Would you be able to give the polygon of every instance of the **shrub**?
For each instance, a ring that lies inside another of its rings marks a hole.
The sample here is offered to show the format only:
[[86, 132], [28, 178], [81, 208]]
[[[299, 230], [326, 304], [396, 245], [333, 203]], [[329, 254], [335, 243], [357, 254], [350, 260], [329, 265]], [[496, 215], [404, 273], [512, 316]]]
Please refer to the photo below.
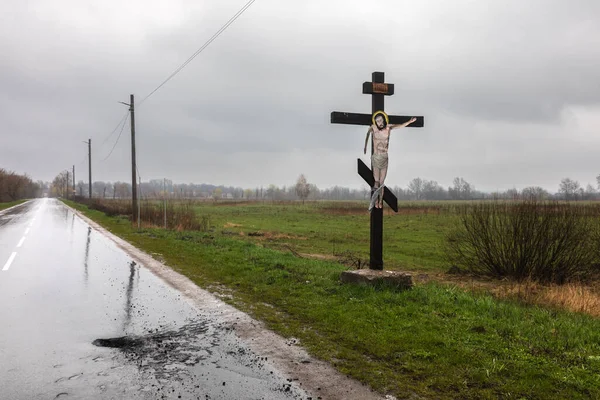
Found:
[[[176, 202], [169, 202], [166, 207], [166, 217], [167, 229], [207, 231], [210, 227], [210, 218], [206, 216], [199, 218], [194, 209], [193, 201], [180, 201]], [[131, 200], [88, 199], [77, 196], [76, 201], [86, 205], [91, 209], [97, 210], [102, 212], [109, 216], [125, 216], [132, 220], [133, 209]], [[163, 202], [146, 200], [140, 201], [140, 219], [143, 225], [147, 225], [159, 227], [164, 227], [165, 218], [165, 208]]]
[[598, 242], [594, 239], [598, 231], [598, 219], [600, 209], [598, 205], [579, 205], [555, 202], [544, 203], [531, 199], [519, 202], [484, 202], [463, 207], [459, 211], [460, 225], [447, 236], [447, 257], [450, 262], [475, 274], [499, 278], [508, 277], [518, 280], [529, 279], [540, 282], [551, 282], [560, 284], [585, 277], [598, 264], [599, 256]]
[[[195, 211], [193, 201], [190, 200], [186, 201], [169, 202], [166, 206], [166, 229], [186, 230], [207, 231], [210, 227], [210, 219], [206, 216], [199, 218]], [[163, 203], [159, 202], [146, 200], [140, 203], [140, 215], [141, 221], [155, 226], [164, 227], [165, 223], [165, 207]]]

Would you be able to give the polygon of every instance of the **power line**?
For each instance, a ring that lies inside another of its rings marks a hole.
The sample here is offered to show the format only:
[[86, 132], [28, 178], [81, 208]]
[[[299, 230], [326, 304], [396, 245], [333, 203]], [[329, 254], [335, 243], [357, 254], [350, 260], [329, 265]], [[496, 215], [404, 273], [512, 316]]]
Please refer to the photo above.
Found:
[[138, 108], [146, 100], [183, 69], [197, 56], [206, 48], [222, 33], [239, 17], [256, 1], [254, 0], [250, 0], [232, 17], [207, 41], [191, 56], [180, 66], [173, 72], [159, 85], [138, 104]]
[[77, 164], [76, 165], [76, 166], [80, 166], [86, 162], [88, 157], [87, 153], [82, 160]]
[[116, 131], [126, 118], [128, 117], [129, 113], [128, 111], [123, 117], [112, 131], [104, 140], [101, 144], [102, 147], [108, 140]]
[[101, 161], [103, 162], [107, 160], [111, 155], [115, 148], [118, 143], [124, 128], [128, 118], [128, 113], [122, 122], [121, 129], [119, 133], [118, 137], [113, 146], [111, 150], [107, 156], [102, 160]]

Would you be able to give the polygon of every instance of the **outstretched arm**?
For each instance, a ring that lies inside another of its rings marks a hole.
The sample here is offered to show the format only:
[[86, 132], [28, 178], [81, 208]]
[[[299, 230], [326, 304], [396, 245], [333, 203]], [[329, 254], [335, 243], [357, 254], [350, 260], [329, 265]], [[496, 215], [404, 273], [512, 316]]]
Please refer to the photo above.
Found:
[[390, 130], [394, 129], [399, 128], [405, 127], [413, 123], [417, 120], [415, 117], [412, 117], [410, 120], [405, 123], [401, 124], [394, 125], [390, 125]]
[[364, 150], [364, 154], [366, 154], [368, 142], [370, 134], [373, 132], [372, 126], [370, 126], [366, 136]]

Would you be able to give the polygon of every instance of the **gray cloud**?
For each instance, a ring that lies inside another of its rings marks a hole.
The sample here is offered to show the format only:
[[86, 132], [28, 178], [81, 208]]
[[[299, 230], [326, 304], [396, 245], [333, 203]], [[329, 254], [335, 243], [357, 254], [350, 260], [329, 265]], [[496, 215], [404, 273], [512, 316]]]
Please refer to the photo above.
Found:
[[[476, 1], [403, 3], [393, 2], [306, 1], [296, 4], [259, 0], [192, 63], [140, 106], [136, 113], [140, 171], [144, 179], [166, 176], [175, 180], [245, 185], [291, 184], [301, 172], [320, 186], [339, 184], [356, 187], [363, 185], [355, 171], [356, 157], [360, 157], [366, 128], [329, 125], [330, 111], [370, 112], [370, 97], [361, 94], [361, 85], [376, 70], [385, 71], [387, 80], [396, 84], [396, 95], [386, 99], [386, 109], [393, 113], [427, 116], [425, 129], [408, 129], [392, 137], [390, 184], [403, 186], [416, 175], [448, 185], [454, 176], [463, 176], [477, 187], [491, 190], [539, 184], [554, 190], [562, 176], [592, 183], [598, 172], [592, 149], [600, 145], [596, 130], [600, 108], [600, 8], [596, 1]], [[134, 92], [138, 103], [240, 8], [244, 2], [132, 1], [124, 5], [116, 2], [66, 1], [9, 1], [0, 19], [0, 46], [4, 54], [0, 63], [0, 115], [2, 138], [0, 166], [31, 174], [34, 178], [48, 179], [75, 163], [83, 171], [86, 149], [81, 141], [93, 138], [94, 177], [105, 180], [130, 179], [128, 126], [109, 161], [99, 162], [111, 149], [118, 132], [101, 145], [127, 109], [117, 101], [127, 101]]]

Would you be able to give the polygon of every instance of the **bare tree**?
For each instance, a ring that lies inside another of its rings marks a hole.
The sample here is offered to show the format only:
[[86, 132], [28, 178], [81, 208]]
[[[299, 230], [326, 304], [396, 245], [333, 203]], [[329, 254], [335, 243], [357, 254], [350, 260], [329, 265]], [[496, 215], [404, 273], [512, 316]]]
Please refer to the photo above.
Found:
[[77, 184], [77, 185], [79, 192], [79, 196], [82, 197], [83, 197], [83, 192], [85, 185], [84, 181], [83, 180], [79, 180]]
[[596, 198], [597, 192], [595, 188], [590, 184], [589, 183], [586, 187], [586, 188], [583, 195], [583, 199], [588, 200], [592, 200]]
[[533, 200], [545, 200], [549, 197], [549, 193], [544, 189], [542, 187], [536, 186], [530, 186], [532, 187], [527, 187], [522, 190], [522, 196], [524, 199]]
[[67, 188], [69, 181], [68, 172], [64, 171], [57, 175], [54, 179], [51, 185], [51, 194], [54, 196], [67, 197]]
[[449, 194], [452, 199], [470, 199], [472, 191], [474, 191], [474, 187], [466, 181], [461, 177], [456, 177], [453, 181], [453, 186], [448, 189]]
[[420, 200], [423, 196], [424, 182], [421, 178], [417, 177], [410, 181], [408, 185], [408, 189], [409, 191], [416, 200]]
[[101, 193], [105, 193], [104, 192], [106, 188], [106, 183], [102, 181], [94, 181], [92, 185], [92, 197], [101, 197]]
[[439, 185], [437, 181], [432, 180], [428, 181], [429, 180], [424, 180], [423, 185], [423, 198], [429, 200], [441, 200], [445, 198], [446, 194], [444, 188]]
[[131, 191], [132, 193], [131, 185], [130, 183], [124, 182], [115, 182], [114, 185], [114, 190], [117, 198], [123, 199], [131, 197]]
[[578, 181], [573, 180], [569, 178], [563, 178], [559, 186], [559, 193], [567, 200], [577, 199], [578, 194], [580, 194], [580, 185]]
[[304, 175], [302, 174], [301, 174], [298, 179], [295, 186], [295, 192], [297, 196], [301, 199], [303, 204], [305, 200], [309, 195], [311, 191], [310, 186], [307, 181]]

